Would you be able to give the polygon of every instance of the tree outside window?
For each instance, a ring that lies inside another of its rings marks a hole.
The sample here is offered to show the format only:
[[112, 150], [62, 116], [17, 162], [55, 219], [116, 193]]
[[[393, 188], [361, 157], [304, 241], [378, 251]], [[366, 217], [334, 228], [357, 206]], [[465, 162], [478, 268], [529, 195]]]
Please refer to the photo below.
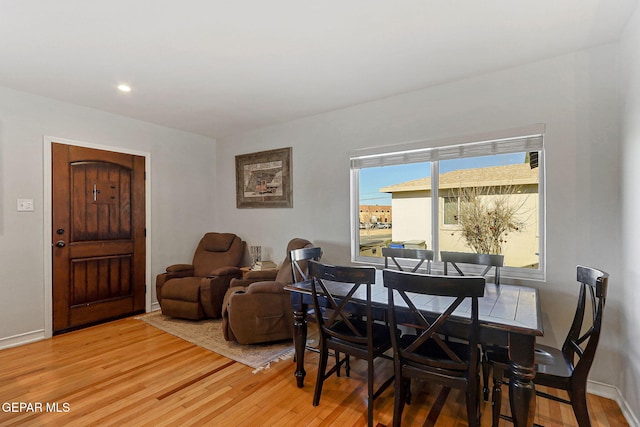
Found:
[[[514, 277], [537, 278], [544, 276], [544, 205], [543, 166], [542, 135], [533, 132], [521, 137], [481, 140], [442, 146], [410, 144], [402, 151], [391, 148], [387, 151], [367, 149], [351, 157], [351, 162], [355, 201], [360, 213], [360, 229], [352, 251], [354, 261], [372, 262], [372, 257], [379, 257], [379, 245], [412, 247], [419, 243], [434, 251], [437, 264], [439, 251], [450, 251], [504, 254], [506, 272]], [[377, 216], [369, 207], [383, 209]], [[393, 223], [393, 227], [385, 227], [386, 222]], [[392, 212], [386, 213], [387, 205]]]

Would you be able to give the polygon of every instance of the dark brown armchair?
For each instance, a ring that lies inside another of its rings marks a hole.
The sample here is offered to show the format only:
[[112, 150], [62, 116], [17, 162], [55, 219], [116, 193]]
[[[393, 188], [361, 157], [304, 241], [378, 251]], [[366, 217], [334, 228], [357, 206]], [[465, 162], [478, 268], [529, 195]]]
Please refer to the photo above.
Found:
[[239, 266], [244, 255], [245, 243], [236, 234], [211, 232], [205, 234], [198, 244], [194, 255], [192, 264], [175, 264], [166, 268], [166, 272], [158, 275], [156, 279], [156, 294], [163, 313], [169, 316], [195, 320], [206, 318], [220, 318], [223, 299], [232, 279], [242, 276]]
[[244, 279], [234, 279], [231, 283], [231, 287], [226, 293], [223, 305], [222, 326], [224, 336], [227, 341], [236, 341], [241, 344], [251, 344], [289, 339], [293, 338], [293, 315], [290, 293], [283, 288], [293, 282], [293, 272], [291, 264], [290, 251], [297, 249], [313, 247], [312, 243], [304, 239], [296, 238], [288, 242], [286, 258], [277, 271], [251, 271], [246, 274]]

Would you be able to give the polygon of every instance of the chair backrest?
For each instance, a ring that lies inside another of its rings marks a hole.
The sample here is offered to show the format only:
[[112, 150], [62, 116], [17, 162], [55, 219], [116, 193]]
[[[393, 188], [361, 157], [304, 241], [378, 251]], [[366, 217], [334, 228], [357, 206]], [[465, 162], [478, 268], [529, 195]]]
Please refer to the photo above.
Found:
[[[574, 362], [574, 376], [579, 375], [586, 381], [587, 376], [593, 361], [601, 332], [603, 312], [605, 304], [608, 284], [608, 273], [589, 267], [577, 266], [577, 280], [580, 284], [580, 289], [576, 311], [572, 324], [564, 343], [562, 350], [568, 360]], [[586, 332], [582, 333], [585, 328]]]
[[403, 271], [409, 267], [404, 267], [399, 263], [398, 259], [406, 259], [419, 260], [411, 269], [410, 272], [416, 272], [426, 260], [427, 263], [426, 268], [427, 275], [431, 273], [431, 263], [433, 260], [434, 254], [432, 250], [420, 249], [396, 248], [390, 248], [386, 247], [382, 249], [382, 253], [385, 260], [384, 269], [389, 268], [389, 259], [393, 262], [398, 270]]
[[289, 255], [291, 262], [291, 273], [295, 283], [308, 280], [309, 276], [308, 271], [308, 261], [311, 260], [319, 261], [322, 256], [322, 249], [319, 247], [306, 247], [299, 249], [291, 250]]
[[286, 256], [283, 262], [279, 267], [278, 272], [274, 280], [279, 283], [291, 284], [295, 281], [291, 266], [292, 261], [290, 257], [290, 251], [303, 248], [312, 247], [313, 245], [310, 241], [300, 238], [293, 238], [288, 242], [286, 250]]
[[[313, 282], [311, 287], [315, 313], [324, 312], [323, 307], [327, 308], [327, 319], [322, 316], [316, 316], [320, 332], [326, 338], [332, 338], [348, 343], [368, 347], [369, 354], [373, 354], [373, 344], [371, 298], [371, 287], [375, 282], [376, 268], [370, 267], [332, 266], [312, 260], [309, 263], [309, 275]], [[364, 302], [366, 322], [360, 321], [360, 317], [353, 317], [346, 307], [354, 298], [358, 298], [360, 306]]]
[[503, 267], [504, 261], [504, 256], [497, 254], [487, 254], [460, 252], [440, 251], [440, 258], [444, 265], [444, 275], [448, 275], [448, 264], [451, 264], [460, 276], [466, 276], [458, 264], [470, 264], [486, 266], [480, 275], [485, 277], [492, 267], [495, 267], [494, 284], [500, 284], [500, 268]]
[[[471, 276], [465, 277], [428, 275], [391, 270], [383, 270], [384, 285], [388, 290], [388, 317], [391, 330], [396, 330], [400, 317], [403, 324], [411, 324], [419, 332], [415, 340], [401, 340], [396, 334], [392, 334], [392, 342], [395, 354], [399, 357], [400, 362], [427, 368], [446, 376], [445, 370], [458, 372], [466, 370], [469, 374], [477, 367], [479, 355], [478, 348], [479, 337], [478, 298], [484, 296], [485, 281], [483, 277]], [[449, 335], [447, 322], [453, 313], [468, 297], [471, 303], [470, 317], [466, 320], [456, 320], [460, 322], [468, 322], [467, 335], [463, 338], [469, 346], [467, 356], [463, 359], [455, 348], [460, 346], [460, 342], [446, 340], [441, 337]], [[426, 315], [415, 305], [412, 298], [415, 294], [450, 297], [443, 306], [440, 314]], [[433, 351], [426, 353], [417, 350], [426, 345]]]
[[209, 232], [204, 235], [200, 241], [195, 251], [192, 263], [194, 267], [194, 275], [197, 277], [204, 277], [209, 275], [211, 271], [217, 268], [231, 266], [236, 267], [240, 266], [244, 254], [245, 244], [237, 235], [230, 233], [225, 233]]

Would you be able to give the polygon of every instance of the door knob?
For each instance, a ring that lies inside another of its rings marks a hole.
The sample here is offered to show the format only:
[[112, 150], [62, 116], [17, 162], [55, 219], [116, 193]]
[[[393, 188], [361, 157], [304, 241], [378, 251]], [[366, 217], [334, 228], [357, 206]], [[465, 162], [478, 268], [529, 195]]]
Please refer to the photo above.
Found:
[[62, 240], [60, 240], [55, 243], [56, 246], [61, 248], [66, 246], [66, 242]]

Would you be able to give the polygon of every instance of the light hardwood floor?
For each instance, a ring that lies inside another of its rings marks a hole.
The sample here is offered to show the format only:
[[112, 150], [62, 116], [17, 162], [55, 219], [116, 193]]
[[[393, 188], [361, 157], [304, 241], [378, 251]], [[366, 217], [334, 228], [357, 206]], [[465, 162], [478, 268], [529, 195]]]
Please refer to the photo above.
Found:
[[[306, 359], [307, 380], [303, 389], [297, 389], [293, 375], [294, 365], [291, 359], [272, 363], [270, 368], [253, 374], [253, 369], [165, 333], [139, 320], [127, 318], [23, 346], [0, 351], [0, 425], [59, 426], [284, 426], [361, 426], [366, 425], [366, 405], [365, 364], [353, 362], [351, 378], [333, 378], [326, 381], [319, 407], [311, 405], [318, 356], [311, 352]], [[449, 391], [415, 382], [413, 393], [413, 404], [405, 407], [403, 426], [466, 426], [463, 394], [455, 390]], [[590, 395], [589, 403], [594, 426], [618, 426], [627, 425], [617, 404], [613, 401]], [[576, 426], [570, 407], [538, 398], [536, 422], [548, 426]], [[374, 422], [379, 427], [392, 425], [393, 386], [376, 400]], [[378, 379], [392, 372], [390, 362], [383, 359], [378, 366]], [[483, 404], [482, 426], [491, 426], [490, 404]], [[33, 406], [20, 409], [20, 403]], [[501, 426], [511, 424], [501, 420]]]

